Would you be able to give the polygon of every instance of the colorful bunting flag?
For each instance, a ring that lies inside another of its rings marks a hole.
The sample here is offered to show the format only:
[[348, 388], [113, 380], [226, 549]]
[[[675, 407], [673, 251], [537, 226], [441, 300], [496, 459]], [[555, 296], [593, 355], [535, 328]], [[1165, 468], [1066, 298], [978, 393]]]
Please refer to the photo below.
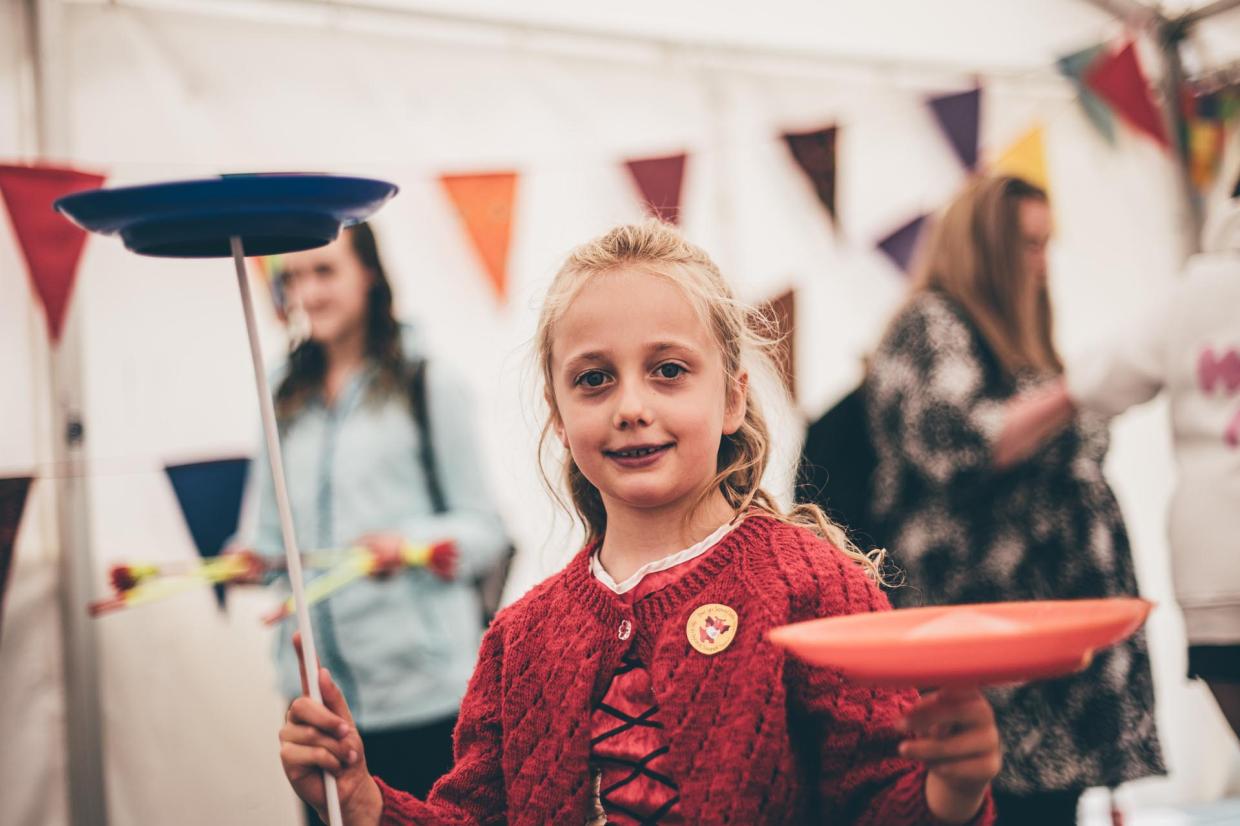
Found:
[[1071, 81], [1077, 92], [1077, 98], [1086, 117], [1110, 145], [1116, 143], [1114, 116], [1109, 106], [1086, 85], [1084, 77], [1091, 67], [1104, 53], [1104, 46], [1100, 44], [1058, 58], [1056, 64], [1060, 72]]
[[1152, 95], [1150, 85], [1139, 66], [1134, 42], [1130, 41], [1117, 52], [1098, 58], [1084, 74], [1084, 81], [1088, 87], [1111, 105], [1120, 116], [1136, 129], [1146, 134], [1164, 147], [1170, 147], [1161, 110]]
[[922, 233], [929, 215], [922, 214], [907, 222], [879, 241], [877, 246], [900, 270], [903, 274], [908, 275], [915, 256]]
[[835, 200], [837, 171], [836, 160], [836, 152], [838, 128], [834, 126], [802, 133], [785, 133], [783, 137], [795, 160], [808, 178], [818, 197], [828, 211], [833, 223], [837, 217]]
[[[246, 458], [226, 459], [167, 466], [165, 470], [174, 489], [184, 517], [198, 552], [203, 557], [210, 558], [219, 555], [226, 541], [237, 532], [243, 493], [249, 464]], [[216, 587], [216, 594], [222, 608], [224, 603], [223, 587]]]
[[456, 208], [466, 231], [479, 254], [497, 298], [502, 302], [506, 300], [508, 291], [507, 262], [511, 233], [517, 176], [515, 172], [441, 176], [441, 182]]
[[1043, 128], [1039, 123], [1026, 132], [1004, 151], [995, 162], [993, 171], [998, 174], [1004, 174], [1018, 176], [1041, 188], [1049, 194], [1050, 188], [1044, 146]]
[[32, 477], [10, 477], [0, 479], [0, 628], [2, 628], [3, 610], [5, 593], [15, 551], [16, 540], [22, 517]]
[[980, 87], [968, 91], [929, 98], [928, 103], [954, 152], [966, 169], [971, 171], [976, 169], [978, 158], [981, 92]]
[[15, 234], [27, 265], [29, 278], [43, 307], [51, 340], [58, 343], [73, 289], [78, 263], [87, 235], [86, 231], [74, 225], [53, 209], [53, 201], [76, 191], [99, 188], [105, 180], [103, 176], [76, 170], [43, 166], [0, 166], [0, 193], [5, 201]]
[[626, 161], [626, 165], [640, 191], [645, 207], [650, 214], [663, 221], [678, 224], [680, 219], [680, 202], [683, 179], [687, 157], [684, 153], [676, 155]]
[[1181, 145], [1188, 164], [1190, 179], [1198, 194], [1204, 197], [1213, 186], [1220, 168], [1223, 154], [1226, 124], [1223, 115], [1224, 109], [1222, 92], [1202, 92], [1186, 87], [1182, 96], [1183, 130]]
[[794, 290], [789, 290], [773, 299], [764, 303], [758, 308], [761, 315], [772, 323], [773, 329], [760, 331], [765, 335], [774, 335], [778, 342], [773, 354], [775, 362], [788, 393], [793, 400], [797, 399], [796, 367], [795, 362], [795, 340], [796, 294]]

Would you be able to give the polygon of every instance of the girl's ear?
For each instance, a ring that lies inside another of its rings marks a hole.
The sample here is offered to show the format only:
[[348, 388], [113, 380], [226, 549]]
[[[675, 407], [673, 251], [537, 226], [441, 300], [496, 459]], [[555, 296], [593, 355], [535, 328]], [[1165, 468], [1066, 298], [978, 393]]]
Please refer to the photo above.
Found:
[[553, 392], [548, 388], [544, 394], [544, 398], [548, 406], [550, 425], [556, 437], [567, 450], [569, 446], [563, 423], [558, 411]]
[[747, 405], [748, 383], [749, 377], [747, 371], [742, 370], [729, 384], [728, 398], [725, 409], [724, 430], [724, 435], [732, 435], [740, 428], [744, 421]]

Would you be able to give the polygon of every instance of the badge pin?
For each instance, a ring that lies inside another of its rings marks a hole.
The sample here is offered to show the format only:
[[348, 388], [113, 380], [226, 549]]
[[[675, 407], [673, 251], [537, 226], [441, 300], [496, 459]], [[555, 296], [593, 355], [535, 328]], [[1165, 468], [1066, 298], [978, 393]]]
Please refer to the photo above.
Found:
[[698, 608], [691, 614], [686, 627], [687, 636], [691, 646], [700, 653], [707, 655], [714, 655], [728, 648], [737, 634], [738, 616], [732, 608], [721, 604], [707, 604]]

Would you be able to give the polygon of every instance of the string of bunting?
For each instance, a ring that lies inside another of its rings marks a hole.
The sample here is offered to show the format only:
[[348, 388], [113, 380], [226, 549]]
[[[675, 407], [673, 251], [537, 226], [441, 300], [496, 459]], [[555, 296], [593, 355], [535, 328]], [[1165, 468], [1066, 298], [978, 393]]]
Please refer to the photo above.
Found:
[[[217, 558], [193, 564], [179, 563], [132, 562], [113, 565], [108, 574], [113, 594], [88, 604], [89, 615], [97, 617], [157, 602], [205, 586], [221, 587], [228, 584], [265, 578], [284, 569], [284, 560], [245, 554], [227, 554]], [[317, 604], [358, 579], [403, 568], [424, 568], [443, 578], [451, 577], [455, 563], [455, 550], [451, 541], [427, 544], [408, 543], [400, 549], [397, 559], [390, 561], [366, 546], [308, 552], [302, 555], [303, 566], [324, 572], [308, 584], [306, 596], [308, 606]], [[295, 610], [291, 597], [263, 619], [266, 624], [273, 624], [293, 614]]]
[[[50, 205], [61, 196], [102, 185], [106, 176], [99, 172], [44, 165], [0, 165], [0, 191], [33, 293], [42, 309], [48, 340], [56, 347], [67, 323], [86, 233], [56, 214]], [[233, 563], [215, 560], [229, 536], [235, 534], [248, 462], [243, 458], [227, 458], [166, 467], [190, 535], [203, 563], [193, 574], [148, 576], [112, 596], [126, 606], [169, 596], [187, 587], [224, 584]], [[1108, 146], [1120, 141], [1119, 124], [1165, 149], [1172, 147], [1153, 88], [1141, 67], [1134, 41], [1126, 38], [1111, 44], [1098, 44], [1066, 54], [1055, 63], [1075, 91], [1081, 111]], [[446, 202], [453, 208], [498, 307], [505, 306], [510, 294], [509, 261], [521, 175], [516, 169], [437, 176]], [[928, 96], [925, 101], [952, 153], [968, 175], [983, 169], [1020, 175], [1049, 190], [1044, 127], [1037, 122], [997, 154], [984, 161], [979, 138], [986, 94], [980, 83], [966, 89]], [[1240, 115], [1240, 96], [1231, 88], [1206, 88], [1188, 85], [1177, 103], [1184, 117], [1182, 133], [1175, 136], [1200, 196], [1217, 182], [1226, 128]], [[839, 123], [779, 135], [791, 161], [825, 211], [835, 234], [840, 236], [837, 202]], [[635, 194], [649, 214], [673, 223], [682, 221], [682, 193], [694, 162], [688, 151], [623, 160]], [[38, 472], [0, 481], [0, 613], [27, 491]], [[929, 222], [929, 210], [904, 217], [872, 245], [900, 274], [909, 273]], [[767, 308], [786, 342], [781, 368], [790, 392], [795, 394], [792, 337], [796, 293], [790, 291], [770, 301]], [[279, 259], [250, 259], [270, 287], [272, 303], [280, 315], [284, 308]], [[351, 556], [331, 581], [343, 582], [366, 565]], [[218, 590], [221, 608], [225, 592]]]

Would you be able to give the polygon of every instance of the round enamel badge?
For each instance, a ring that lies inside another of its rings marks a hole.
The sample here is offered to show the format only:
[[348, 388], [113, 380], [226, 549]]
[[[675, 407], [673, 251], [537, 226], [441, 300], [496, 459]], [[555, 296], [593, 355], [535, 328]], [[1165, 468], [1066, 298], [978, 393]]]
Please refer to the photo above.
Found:
[[732, 642], [736, 634], [738, 622], [738, 616], [732, 608], [721, 604], [707, 604], [696, 609], [689, 618], [686, 629], [689, 642], [694, 649], [705, 655], [714, 655], [726, 649]]

